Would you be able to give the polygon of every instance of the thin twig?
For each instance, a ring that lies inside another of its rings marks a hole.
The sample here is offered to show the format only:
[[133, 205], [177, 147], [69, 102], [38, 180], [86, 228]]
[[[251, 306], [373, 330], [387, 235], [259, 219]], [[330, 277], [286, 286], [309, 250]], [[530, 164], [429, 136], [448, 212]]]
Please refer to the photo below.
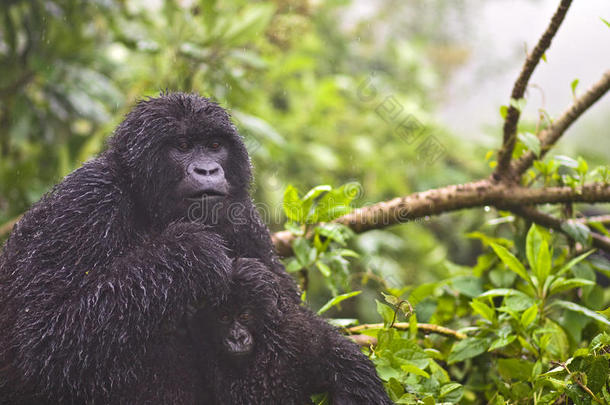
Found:
[[[541, 154], [539, 158], [542, 158], [554, 145], [570, 126], [589, 108], [610, 90], [610, 70], [605, 72], [601, 79], [590, 88], [585, 94], [580, 97], [548, 128], [541, 132], [539, 136], [541, 144]], [[515, 180], [526, 171], [538, 157], [531, 152], [527, 152], [517, 161], [512, 164], [510, 170], [510, 176]]]
[[575, 382], [586, 392], [592, 397], [594, 401], [600, 404], [604, 404], [586, 385], [582, 383], [582, 382], [578, 376], [573, 374], [568, 368], [566, 363], [562, 362], [553, 362], [553, 363], [558, 365], [565, 369], [566, 371], [569, 375], [571, 379]]
[[[570, 237], [570, 235], [565, 232], [562, 227], [563, 221], [551, 215], [542, 212], [532, 207], [514, 207], [509, 210], [520, 216], [538, 224], [558, 231], [563, 233]], [[605, 251], [610, 252], [610, 238], [595, 233], [591, 233], [592, 240], [592, 244], [596, 247]]]
[[[553, 16], [549, 25], [539, 40], [532, 52], [528, 55], [517, 80], [515, 82], [511, 95], [511, 100], [519, 100], [523, 98], [529, 80], [531, 76], [543, 55], [549, 47], [553, 38], [556, 34], [573, 0], [562, 0], [558, 8]], [[499, 180], [506, 177], [516, 140], [517, 125], [520, 117], [520, 111], [511, 103], [508, 109], [503, 128], [503, 143], [498, 155], [498, 163], [493, 175], [494, 180]]]
[[[448, 328], [433, 324], [417, 323], [417, 329], [420, 330], [431, 333], [436, 333], [451, 336], [457, 339], [461, 340], [467, 338], [465, 334]], [[380, 329], [384, 327], [384, 323], [374, 323], [372, 324], [363, 324], [351, 327], [346, 329], [348, 333], [359, 333], [366, 330], [373, 329]], [[408, 330], [410, 326], [410, 322], [399, 322], [393, 324], [392, 327], [396, 329], [403, 330]]]
[[578, 221], [581, 222], [588, 224], [595, 223], [599, 223], [605, 225], [610, 225], [610, 215], [602, 215], [598, 216], [593, 216], [589, 217], [577, 218]]

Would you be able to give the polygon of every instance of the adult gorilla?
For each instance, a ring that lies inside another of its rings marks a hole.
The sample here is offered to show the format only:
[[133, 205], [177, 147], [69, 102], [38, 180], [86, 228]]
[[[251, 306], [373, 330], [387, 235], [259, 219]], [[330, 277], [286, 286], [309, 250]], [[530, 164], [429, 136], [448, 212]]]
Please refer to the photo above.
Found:
[[[248, 194], [251, 176], [249, 159], [243, 143], [225, 111], [208, 99], [191, 94], [173, 93], [141, 101], [117, 128], [107, 150], [69, 175], [29, 210], [15, 227], [0, 256], [0, 403], [144, 403], [144, 398], [129, 399], [130, 387], [146, 385], [149, 403], [194, 403], [197, 395], [195, 382], [186, 347], [174, 333], [184, 314], [186, 306], [204, 299], [213, 303], [227, 296], [231, 257], [257, 257], [273, 268], [282, 279], [282, 287], [296, 300], [296, 287], [275, 256], [268, 232], [256, 213]], [[197, 216], [198, 224], [188, 220], [189, 213]]]

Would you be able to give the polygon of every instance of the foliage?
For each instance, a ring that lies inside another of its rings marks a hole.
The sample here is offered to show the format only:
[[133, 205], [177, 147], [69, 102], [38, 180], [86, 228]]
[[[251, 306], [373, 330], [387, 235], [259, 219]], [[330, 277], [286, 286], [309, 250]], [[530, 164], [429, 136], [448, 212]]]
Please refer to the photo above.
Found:
[[[573, 214], [583, 207], [570, 204], [547, 209], [569, 219], [561, 228], [572, 240], [499, 211], [471, 212], [412, 222], [405, 226], [358, 235], [332, 220], [359, 206], [446, 184], [460, 183], [486, 172], [481, 146], [464, 144], [433, 122], [430, 90], [442, 85], [461, 58], [445, 19], [453, 4], [444, 0], [381, 4], [379, 13], [347, 28], [338, 23], [349, 2], [210, 0], [149, 2], [109, 0], [10, 0], [0, 11], [0, 199], [0, 227], [21, 214], [60, 178], [103, 149], [105, 140], [135, 100], [164, 89], [194, 91], [211, 96], [228, 108], [245, 138], [256, 169], [255, 199], [266, 206], [283, 208], [261, 213], [272, 229], [284, 228], [297, 236], [285, 267], [298, 278], [310, 305], [345, 329], [382, 319], [383, 325], [358, 331], [375, 338], [377, 343], [363, 349], [373, 359], [390, 395], [398, 403], [522, 404], [609, 403], [610, 322], [609, 317], [610, 290], [601, 285], [610, 275], [608, 256], [590, 250], [593, 232], [610, 236], [604, 223], [584, 223]], [[568, 186], [576, 190], [589, 180], [610, 184], [610, 167], [587, 156], [548, 154], [520, 179], [525, 186]], [[538, 158], [545, 152], [537, 135], [552, 123], [549, 113], [541, 109], [538, 123], [520, 123], [513, 158], [532, 152]], [[425, 152], [430, 140], [438, 143], [439, 157]], [[380, 41], [375, 28], [382, 24], [388, 35]], [[512, 107], [522, 110], [526, 99], [511, 100]], [[575, 79], [570, 86], [574, 95], [581, 91]], [[510, 107], [502, 105], [500, 114], [505, 117]], [[487, 165], [496, 167], [490, 150]], [[394, 107], [400, 114], [387, 113]]]

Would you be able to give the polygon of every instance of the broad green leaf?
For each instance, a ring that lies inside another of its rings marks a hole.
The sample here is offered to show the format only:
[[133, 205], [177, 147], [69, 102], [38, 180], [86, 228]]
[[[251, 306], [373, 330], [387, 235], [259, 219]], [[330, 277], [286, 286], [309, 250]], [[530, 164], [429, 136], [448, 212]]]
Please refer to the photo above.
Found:
[[602, 357], [592, 358], [591, 364], [587, 368], [586, 372], [587, 378], [587, 385], [591, 390], [593, 392], [598, 392], [605, 384], [610, 372], [609, 362], [607, 358]]
[[495, 322], [495, 310], [484, 303], [478, 300], [473, 300], [470, 305], [474, 311], [485, 319], [493, 323]]
[[567, 309], [584, 315], [595, 320], [603, 323], [610, 326], [610, 320], [597, 312], [590, 309], [574, 303], [568, 301], [558, 300], [553, 302], [550, 306], [559, 306]]
[[[259, 117], [248, 114], [242, 111], [234, 110], [230, 113], [236, 120], [239, 125], [240, 129], [243, 129], [249, 132], [258, 139], [267, 140], [277, 145], [284, 145], [286, 142], [284, 138], [279, 134], [275, 128], [266, 121]], [[253, 153], [255, 147], [249, 148], [249, 152]], [[253, 145], [260, 145], [260, 142], [255, 141]], [[251, 142], [247, 143], [251, 145]]]
[[420, 368], [413, 364], [407, 363], [405, 364], [401, 364], [400, 368], [405, 372], [414, 374], [427, 378], [431, 377], [430, 376], [429, 374]]
[[528, 232], [526, 239], [526, 256], [530, 267], [537, 275], [537, 268], [538, 256], [541, 244], [544, 238], [536, 224], [532, 224]]
[[513, 380], [529, 381], [532, 373], [532, 369], [534, 365], [532, 362], [524, 361], [522, 359], [514, 358], [507, 359], [498, 359], [497, 363], [498, 367], [498, 371], [503, 378], [508, 381]]
[[293, 250], [298, 260], [302, 267], [308, 267], [311, 263], [311, 254], [312, 248], [306, 239], [301, 237], [297, 237], [293, 243]]
[[341, 302], [352, 297], [359, 295], [362, 291], [353, 291], [353, 292], [342, 294], [335, 297], [330, 300], [317, 311], [318, 315], [319, 315], [325, 312], [334, 306], [338, 305]]
[[561, 224], [561, 229], [569, 235], [573, 239], [577, 242], [585, 246], [590, 245], [591, 237], [591, 231], [586, 225], [579, 222], [571, 221], [566, 221]]
[[439, 399], [445, 402], [454, 403], [458, 403], [463, 395], [464, 389], [462, 385], [454, 382], [451, 382], [446, 384], [442, 385], [439, 393]]
[[596, 251], [597, 250], [591, 250], [589, 251], [584, 253], [574, 258], [560, 268], [557, 272], [557, 276], [559, 276], [563, 274], [580, 262]]
[[505, 248], [492, 242], [491, 246], [494, 251], [505, 265], [523, 279], [531, 284], [533, 284], [525, 268], [517, 258]]
[[223, 33], [222, 38], [223, 42], [227, 45], [234, 46], [238, 46], [250, 41], [261, 35], [269, 23], [275, 11], [275, 6], [272, 4], [250, 4], [239, 14], [233, 16], [231, 26]]
[[522, 313], [522, 315], [520, 321], [523, 326], [524, 327], [528, 327], [535, 320], [538, 313], [538, 307], [537, 305], [533, 305]]
[[330, 277], [330, 276], [332, 272], [330, 267], [326, 264], [320, 261], [318, 261], [317, 260], [316, 265], [321, 274], [325, 277]]
[[596, 283], [590, 280], [577, 278], [567, 279], [560, 277], [553, 281], [550, 287], [550, 295], [569, 290], [575, 288], [586, 286], [592, 286]]
[[499, 338], [492, 342], [492, 343], [488, 351], [492, 351], [499, 348], [507, 346], [515, 340], [517, 336], [515, 335], [509, 335], [511, 336], [503, 337]]
[[384, 327], [389, 327], [395, 317], [395, 312], [392, 308], [385, 304], [377, 300], [376, 299], [377, 307], [377, 311], [381, 316], [384, 322]]
[[291, 220], [296, 222], [303, 223], [305, 218], [305, 214], [303, 209], [302, 202], [299, 197], [297, 189], [293, 185], [288, 185], [284, 191], [283, 204], [283, 209], [287, 217]]
[[542, 240], [540, 244], [537, 259], [535, 270], [536, 276], [541, 284], [545, 282], [546, 279], [550, 273], [551, 267], [551, 256], [550, 250], [548, 244], [546, 240]]
[[448, 358], [448, 364], [452, 364], [458, 362], [477, 356], [487, 351], [491, 343], [491, 339], [487, 338], [482, 338], [470, 337], [472, 338], [467, 338], [456, 343], [453, 347]]
[[535, 157], [540, 157], [541, 147], [541, 143], [539, 138], [534, 134], [527, 132], [523, 133], [519, 133], [518, 138], [526, 147], [529, 150], [537, 156]]

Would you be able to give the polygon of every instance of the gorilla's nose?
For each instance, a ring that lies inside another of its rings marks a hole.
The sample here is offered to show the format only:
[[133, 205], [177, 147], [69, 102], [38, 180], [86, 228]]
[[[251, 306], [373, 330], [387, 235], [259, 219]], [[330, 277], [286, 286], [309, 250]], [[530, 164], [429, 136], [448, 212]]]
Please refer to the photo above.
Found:
[[223, 175], [223, 171], [221, 166], [217, 163], [200, 163], [198, 164], [191, 165], [191, 169], [193, 174], [204, 177], [208, 176], [212, 177], [215, 176], [219, 176]]
[[221, 165], [215, 162], [193, 162], [188, 168], [188, 174], [194, 181], [196, 185], [194, 194], [199, 195], [199, 194], [222, 195], [227, 194], [227, 183], [223, 169]]

